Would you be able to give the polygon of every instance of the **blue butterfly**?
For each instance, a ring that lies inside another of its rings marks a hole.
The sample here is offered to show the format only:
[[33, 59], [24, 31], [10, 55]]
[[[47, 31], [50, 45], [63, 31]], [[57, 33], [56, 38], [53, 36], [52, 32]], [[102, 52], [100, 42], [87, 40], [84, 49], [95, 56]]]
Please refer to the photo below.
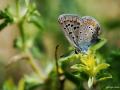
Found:
[[96, 19], [90, 16], [86, 16], [80, 17], [76, 15], [70, 14], [63, 14], [59, 16], [58, 20], [66, 37], [71, 44], [76, 48], [76, 53], [87, 53], [88, 50], [91, 45], [96, 43], [99, 38], [100, 32], [101, 32], [99, 23], [98, 22]]

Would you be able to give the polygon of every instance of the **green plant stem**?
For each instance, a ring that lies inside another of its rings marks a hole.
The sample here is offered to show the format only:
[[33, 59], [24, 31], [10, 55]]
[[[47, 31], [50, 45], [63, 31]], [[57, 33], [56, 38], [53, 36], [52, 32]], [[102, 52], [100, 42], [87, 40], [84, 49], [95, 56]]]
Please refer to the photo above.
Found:
[[16, 12], [18, 19], [19, 17], [19, 4], [20, 6], [19, 1], [20, 0], [16, 0]]
[[39, 71], [43, 71], [41, 70], [40, 69], [34, 60], [30, 53], [28, 53], [28, 62], [31, 66], [35, 73], [39, 75], [40, 79], [45, 80], [46, 79], [45, 75], [44, 75]]
[[18, 24], [19, 29], [21, 38], [22, 40], [22, 49], [21, 47], [23, 53], [24, 51], [25, 55], [27, 53], [28, 57], [28, 61], [34, 71], [34, 72], [38, 74], [40, 78], [41, 79], [45, 80], [45, 76], [41, 74], [43, 73], [40, 72], [40, 69], [36, 64], [31, 54], [30, 56], [30, 53], [26, 52], [27, 50], [26, 43], [26, 39], [24, 30], [23, 26], [24, 22], [25, 19], [22, 19]]
[[24, 52], [20, 54], [13, 57], [11, 60], [6, 66], [8, 69], [9, 65], [10, 65], [17, 62], [22, 60], [26, 60], [33, 70], [39, 77], [41, 80], [45, 81], [46, 79], [45, 75], [42, 75], [44, 74], [40, 72], [42, 71], [36, 63], [34, 59], [30, 53], [31, 52], [27, 53], [29, 52]]
[[22, 41], [22, 45], [21, 50], [23, 54], [24, 55], [28, 55], [25, 57], [23, 57], [23, 59], [28, 61], [29, 65], [31, 65], [32, 68], [34, 72], [38, 75], [39, 75], [40, 79], [45, 80], [45, 78], [46, 80], [45, 75], [44, 75], [40, 72], [43, 70], [40, 70], [40, 69], [34, 60], [34, 59], [28, 50], [27, 46], [26, 45], [26, 36], [25, 31], [23, 26], [25, 21], [28, 19], [26, 18], [30, 16], [28, 15], [32, 13], [29, 13], [29, 9], [27, 10], [24, 16], [20, 18], [20, 13], [19, 12], [20, 8], [19, 4], [20, 6], [20, 0], [16, 0], [16, 14], [18, 19], [17, 23], [18, 21], [17, 25], [18, 23], [19, 33], [20, 31], [20, 36]]
[[26, 50], [26, 45], [25, 34], [23, 26], [24, 21], [22, 19], [18, 24], [20, 34], [22, 42], [22, 48], [21, 48], [23, 52]]
[[58, 58], [57, 52], [58, 52], [59, 45], [57, 45], [55, 51], [55, 59], [56, 65], [57, 77], [57, 85], [58, 83], [57, 88], [59, 90], [64, 90], [64, 86], [65, 78], [64, 74], [60, 74], [59, 71]]

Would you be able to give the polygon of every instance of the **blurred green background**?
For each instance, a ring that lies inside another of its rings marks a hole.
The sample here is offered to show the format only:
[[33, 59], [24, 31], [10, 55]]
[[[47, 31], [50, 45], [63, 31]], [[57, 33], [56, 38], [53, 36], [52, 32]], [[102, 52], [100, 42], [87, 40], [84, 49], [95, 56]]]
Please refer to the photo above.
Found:
[[[111, 65], [108, 71], [112, 74], [113, 78], [109, 80], [105, 81], [101, 83], [101, 87], [104, 88], [107, 86], [116, 86], [120, 87], [120, 69], [119, 71], [120, 65], [120, 0], [34, 0], [30, 3], [34, 2], [37, 6], [37, 8], [40, 14], [40, 19], [38, 19], [38, 21], [42, 26], [42, 28], [36, 28], [34, 25], [25, 23], [24, 27], [29, 38], [33, 40], [33, 46], [31, 47], [31, 51], [37, 62], [41, 63], [39, 65], [45, 77], [48, 77], [50, 72], [55, 68], [54, 54], [56, 46], [56, 45], [60, 44], [59, 52], [59, 56], [63, 55], [69, 52], [70, 43], [67, 41], [58, 23], [58, 15], [66, 13], [77, 14], [80, 16], [92, 16], [98, 20], [101, 26], [102, 33], [101, 37], [103, 37], [108, 40], [107, 41], [107, 42], [99, 51], [106, 61], [108, 63]], [[19, 53], [19, 52], [20, 51], [13, 47], [14, 45], [14, 41], [17, 37], [19, 34], [18, 28], [16, 24], [10, 24], [1, 31], [0, 32], [0, 90], [2, 90], [6, 80], [10, 79], [11, 77], [16, 86], [23, 75], [28, 75], [32, 73], [33, 71], [30, 66], [30, 65], [25, 62], [27, 61], [19, 61], [9, 66], [9, 68], [6, 68], [6, 64], [10, 61], [11, 57], [12, 57]], [[0, 0], [0, 8], [1, 10], [5, 9], [8, 5], [10, 6], [14, 5], [15, 1], [16, 0]], [[65, 90], [74, 90], [73, 88], [75, 87], [73, 83], [69, 81], [66, 81], [65, 86]], [[45, 90], [39, 88], [40, 86], [37, 88], [39, 89], [29, 89], [32, 90]], [[50, 88], [54, 86], [54, 82], [53, 85], [51, 84]], [[51, 82], [51, 83], [55, 80], [52, 78]], [[4, 89], [7, 90], [13, 90], [11, 89]], [[30, 81], [29, 78], [28, 81]], [[53, 76], [54, 78], [54, 73]], [[53, 90], [55, 89], [50, 89]]]

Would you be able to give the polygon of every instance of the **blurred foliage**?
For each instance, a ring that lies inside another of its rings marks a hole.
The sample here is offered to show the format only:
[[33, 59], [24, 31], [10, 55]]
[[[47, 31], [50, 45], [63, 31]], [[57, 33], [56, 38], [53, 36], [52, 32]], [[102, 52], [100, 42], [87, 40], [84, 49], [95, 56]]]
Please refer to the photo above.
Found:
[[7, 13], [7, 9], [4, 10], [6, 11], [0, 11], [0, 19], [4, 20], [3, 21], [0, 25], [0, 30], [1, 30], [7, 26], [8, 24], [13, 22], [13, 19], [10, 17], [8, 11]]
[[[104, 73], [102, 73], [100, 74], [101, 71], [109, 67], [110, 65], [106, 63], [100, 61], [104, 61], [100, 59], [102, 58], [97, 57], [96, 54], [96, 50], [100, 49], [105, 43], [106, 42], [105, 40], [101, 40], [100, 42], [94, 45], [89, 49], [89, 53], [87, 55], [83, 54], [72, 55], [66, 58], [64, 58], [61, 60], [61, 64], [64, 71], [64, 73], [69, 73], [65, 76], [69, 79], [75, 83], [76, 83], [76, 84], [78, 88], [81, 81], [85, 82], [83, 81], [88, 80], [88, 88], [89, 88], [93, 87], [91, 88], [95, 89], [93, 86], [94, 82], [96, 84], [97, 82], [108, 79], [108, 78], [112, 78], [111, 74], [108, 73], [108, 75], [104, 76]], [[81, 74], [81, 73], [85, 73], [87, 76], [88, 77], [83, 77]], [[98, 76], [102, 76], [101, 77], [97, 78]], [[72, 69], [74, 70], [69, 70]], [[74, 77], [74, 81], [73, 79]], [[99, 74], [101, 75], [98, 75]], [[71, 76], [73, 77], [70, 77]]]
[[119, 19], [115, 19], [113, 20], [109, 20], [105, 22], [106, 27], [110, 29], [119, 28], [120, 28], [120, 20]]
[[[107, 1], [109, 0], [101, 0], [101, 3], [97, 0], [15, 0], [10, 4], [4, 10], [0, 10], [0, 31], [5, 30], [5, 27], [9, 26], [16, 23], [19, 30], [19, 34], [14, 41], [14, 48], [18, 51], [17, 55], [13, 56], [8, 63], [8, 69], [12, 65], [21, 62], [25, 60], [26, 63], [22, 66], [27, 72], [26, 64], [27, 66], [27, 62], [33, 71], [28, 74], [24, 73], [22, 77], [19, 77], [18, 72], [14, 75], [20, 79], [16, 80], [14, 78], [14, 76], [10, 76], [9, 78], [5, 78], [5, 81], [0, 84], [0, 89], [3, 90], [49, 90], [47, 89], [54, 90], [63, 90], [59, 87], [63, 86], [65, 90], [89, 90], [88, 86], [90, 87], [92, 86], [98, 90], [109, 90], [106, 88], [112, 86], [113, 90], [117, 88], [114, 87], [120, 87], [120, 74], [119, 70], [120, 64], [120, 32], [119, 7], [120, 1], [118, 0], [113, 1], [113, 0]], [[58, 16], [64, 13], [72, 13], [77, 14], [81, 16], [86, 15], [95, 17], [100, 23], [103, 33], [101, 36], [107, 39], [107, 41], [101, 38], [101, 42], [91, 47], [90, 50], [94, 52], [86, 56], [81, 56], [80, 54], [76, 55], [68, 55], [73, 49], [69, 44], [59, 27], [57, 20]], [[60, 45], [57, 57], [64, 56], [66, 57], [58, 59], [58, 74], [55, 65], [54, 55], [55, 47], [59, 44]], [[1, 77], [5, 74], [0, 73]], [[14, 82], [17, 81], [17, 83]], [[89, 71], [88, 69], [89, 66]]]

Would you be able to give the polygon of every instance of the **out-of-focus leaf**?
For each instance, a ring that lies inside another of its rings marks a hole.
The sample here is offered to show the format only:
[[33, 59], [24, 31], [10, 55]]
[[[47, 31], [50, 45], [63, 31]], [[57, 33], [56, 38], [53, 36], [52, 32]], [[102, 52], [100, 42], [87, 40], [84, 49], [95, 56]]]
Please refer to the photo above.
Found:
[[28, 83], [34, 84], [38, 84], [43, 83], [43, 81], [39, 79], [39, 77], [35, 75], [30, 76], [26, 75], [25, 76], [25, 81]]
[[32, 16], [29, 21], [29, 22], [34, 24], [36, 26], [41, 30], [43, 30], [43, 26], [44, 27], [42, 18], [39, 17], [35, 15], [36, 16]]
[[22, 77], [22, 80], [21, 78], [18, 84], [18, 90], [25, 90], [25, 81]]
[[4, 21], [1, 25], [0, 23], [0, 31], [6, 27], [7, 25], [6, 21], [5, 23]]
[[76, 64], [72, 66], [71, 65], [71, 69], [72, 69], [82, 72], [82, 71], [86, 71], [85, 65], [81, 64]]
[[112, 77], [113, 76], [109, 74], [108, 76], [102, 77], [98, 79], [98, 81], [102, 81], [107, 79], [111, 79]]
[[93, 84], [94, 78], [93, 77], [89, 77], [88, 83], [88, 87], [91, 88]]
[[61, 64], [62, 68], [62, 69], [67, 70], [68, 70], [68, 67], [70, 70], [70, 67], [78, 62], [80, 63], [80, 59], [79, 61], [80, 58], [78, 57], [80, 56], [75, 54], [64, 58], [62, 58], [59, 60]]
[[80, 63], [79, 56], [75, 54], [76, 55], [67, 56], [69, 57], [62, 58], [59, 60], [61, 64], [61, 66], [67, 79], [68, 79], [78, 85], [80, 84], [80, 78], [79, 77], [74, 75], [71, 70], [70, 67], [75, 64], [78, 63]]
[[111, 65], [104, 63], [97, 65], [95, 71], [95, 75], [100, 72], [100, 71], [105, 69], [109, 67]]
[[27, 5], [28, 7], [30, 0], [25, 0], [26, 7]]
[[118, 50], [114, 50], [111, 52], [111, 56], [120, 56], [120, 49], [116, 49]]
[[112, 29], [120, 27], [120, 19], [115, 19], [113, 20], [109, 20], [105, 22], [105, 25], [108, 27], [106, 28]]
[[[26, 85], [26, 90], [34, 90], [34, 88], [35, 88], [43, 84], [43, 81], [39, 79], [39, 77], [35, 75], [30, 76], [26, 75], [25, 74], [25, 79], [27, 86]], [[32, 88], [33, 89], [31, 89], [31, 88]]]
[[3, 89], [1, 90], [16, 90], [16, 87], [12, 79], [11, 78], [6, 81], [5, 82], [3, 86]]
[[19, 37], [15, 39], [14, 42], [13, 46], [16, 48], [20, 49], [21, 47], [22, 49], [22, 39]]
[[102, 38], [101, 38], [99, 42], [92, 46], [91, 46], [90, 50], [95, 51], [101, 48], [107, 41], [106, 39]]
[[4, 10], [6, 11], [0, 11], [0, 19], [1, 19], [5, 20], [0, 24], [0, 31], [5, 28], [8, 24], [13, 22], [13, 20], [9, 14], [7, 13], [7, 9]]

